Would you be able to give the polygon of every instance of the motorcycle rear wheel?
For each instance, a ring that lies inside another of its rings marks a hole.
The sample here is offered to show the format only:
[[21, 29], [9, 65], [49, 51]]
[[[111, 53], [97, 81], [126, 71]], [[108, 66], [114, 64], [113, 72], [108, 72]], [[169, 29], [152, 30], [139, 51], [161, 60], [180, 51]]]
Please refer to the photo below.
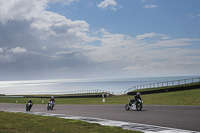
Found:
[[128, 111], [130, 110], [130, 108], [128, 104], [125, 105], [125, 110]]

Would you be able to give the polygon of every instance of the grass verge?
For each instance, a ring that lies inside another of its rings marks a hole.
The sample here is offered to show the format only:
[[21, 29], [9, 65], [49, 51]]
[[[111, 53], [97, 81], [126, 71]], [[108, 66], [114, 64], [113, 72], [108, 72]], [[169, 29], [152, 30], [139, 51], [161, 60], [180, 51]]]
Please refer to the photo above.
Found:
[[183, 91], [169, 92], [163, 93], [151, 94], [141, 96], [143, 97], [144, 104], [149, 105], [147, 104], [152, 105], [200, 105], [200, 89], [195, 89], [193, 90], [187, 90]]
[[93, 124], [86, 122], [75, 120], [65, 119], [53, 117], [41, 116], [28, 114], [16, 113], [0, 112], [0, 132], [3, 133], [45, 133], [49, 132], [56, 133], [65, 133], [63, 132], [72, 133], [91, 133], [89, 132], [96, 133], [111, 133], [109, 132], [116, 133], [142, 133], [137, 131], [124, 130], [120, 128], [116, 127], [106, 126], [102, 126], [98, 124]]

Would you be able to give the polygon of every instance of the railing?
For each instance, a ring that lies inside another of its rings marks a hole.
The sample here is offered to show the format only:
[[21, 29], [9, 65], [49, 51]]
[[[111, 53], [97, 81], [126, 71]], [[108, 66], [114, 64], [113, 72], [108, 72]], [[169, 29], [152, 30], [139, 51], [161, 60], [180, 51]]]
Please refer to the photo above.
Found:
[[92, 93], [90, 94], [94, 93], [96, 94], [97, 93], [105, 93], [114, 94], [114, 92], [108, 91], [100, 90], [96, 89], [98, 90], [84, 90], [74, 91], [70, 91], [70, 94], [85, 94]]
[[25, 98], [25, 96], [8, 96], [2, 95], [4, 96], [0, 95], [0, 98]]
[[126, 93], [134, 90], [149, 88], [153, 88], [164, 87], [178, 85], [188, 84], [191, 83], [200, 82], [200, 77], [196, 78], [192, 78], [188, 79], [177, 80], [171, 81], [160, 82], [147, 84], [139, 85], [134, 86], [130, 88], [125, 91], [124, 92], [125, 95]]

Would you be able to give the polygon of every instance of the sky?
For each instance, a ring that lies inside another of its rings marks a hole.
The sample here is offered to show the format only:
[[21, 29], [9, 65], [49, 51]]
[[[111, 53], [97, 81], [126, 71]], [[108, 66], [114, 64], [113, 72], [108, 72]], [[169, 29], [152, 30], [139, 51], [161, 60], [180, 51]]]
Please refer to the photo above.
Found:
[[56, 79], [97, 78], [118, 78], [141, 77], [183, 76], [200, 75], [200, 0], [0, 0], [0, 80], [21, 80]]

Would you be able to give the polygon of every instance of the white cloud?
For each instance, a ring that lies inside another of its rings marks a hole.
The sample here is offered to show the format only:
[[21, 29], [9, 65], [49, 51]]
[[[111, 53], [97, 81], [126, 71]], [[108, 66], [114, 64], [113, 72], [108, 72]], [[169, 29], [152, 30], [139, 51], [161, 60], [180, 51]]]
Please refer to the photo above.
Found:
[[27, 50], [25, 48], [19, 47], [14, 48], [10, 49], [10, 52], [13, 52], [15, 54], [20, 54], [27, 53]]
[[14, 62], [15, 58], [14, 60], [13, 56], [7, 55], [0, 55], [0, 63], [9, 63]]
[[68, 5], [74, 2], [80, 1], [78, 0], [47, 0], [50, 2], [54, 3], [59, 2], [65, 4], [63, 5]]
[[167, 35], [154, 33], [144, 33], [146, 34], [138, 35], [136, 37], [137, 40], [142, 40], [146, 38], [147, 38], [157, 37], [155, 36], [160, 37], [163, 39], [169, 39], [169, 37]]
[[[40, 77], [43, 73], [48, 78], [66, 78], [67, 75], [70, 78], [77, 77], [79, 78], [86, 77], [91, 74], [94, 78], [100, 75], [116, 76], [120, 75], [124, 76], [129, 75], [136, 75], [143, 76], [145, 73], [150, 74], [170, 74], [180, 73], [187, 70], [192, 67], [191, 71], [194, 73], [199, 71], [199, 56], [200, 51], [197, 49], [187, 48], [187, 46], [191, 46], [200, 41], [199, 39], [183, 38], [171, 38], [167, 35], [163, 34], [150, 32], [135, 36], [135, 37], [122, 34], [113, 34], [103, 28], [96, 32], [90, 31], [90, 26], [85, 20], [71, 20], [57, 13], [45, 10], [49, 1], [33, 0], [22, 0], [10, 1], [0, 0], [0, 25], [1, 29], [0, 34], [0, 63], [4, 63], [5, 68], [1, 68], [0, 72], [6, 71], [13, 70], [14, 74], [26, 71]], [[106, 0], [99, 4], [99, 8], [117, 8], [118, 6], [114, 0]], [[71, 0], [67, 0], [68, 3], [76, 1]]]
[[47, 2], [46, 0], [41, 1], [39, 0], [33, 0], [35, 1], [29, 0], [11, 0], [3, 1], [5, 0], [0, 0], [0, 21], [4, 23], [8, 21], [9, 20], [30, 20], [30, 19], [38, 17], [42, 12], [46, 6]]
[[0, 47], [0, 53], [4, 52], [3, 51], [3, 48]]
[[157, 8], [158, 6], [159, 5], [148, 4], [143, 7], [145, 8]]
[[200, 17], [200, 13], [198, 14], [188, 13], [190, 14], [186, 14], [192, 19], [199, 18]]
[[0, 21], [5, 23], [6, 22], [9, 20], [26, 20], [37, 19], [43, 16], [44, 14], [45, 9], [47, 8], [49, 3], [51, 2], [56, 3], [56, 2], [60, 2], [66, 5], [68, 5], [72, 3], [73, 2], [78, 1], [80, 0], [5, 0], [0, 0]]
[[193, 42], [197, 42], [200, 41], [200, 39], [196, 39], [184, 38], [180, 38], [176, 39], [166, 40], [161, 40], [153, 44], [152, 43], [150, 47], [154, 48], [157, 47], [155, 48], [168, 47], [174, 47], [185, 46], [194, 45]]
[[122, 68], [122, 70], [126, 70], [130, 71], [141, 70], [144, 66], [140, 64], [137, 64], [133, 66], [128, 66], [124, 68]]
[[105, 8], [110, 7], [110, 9], [116, 11], [117, 9], [117, 2], [114, 0], [106, 0], [102, 1], [100, 4], [96, 5], [100, 8], [107, 9]]
[[[63, 35], [67, 36], [71, 36], [71, 35], [79, 37], [83, 37], [85, 33], [83, 32], [87, 32], [89, 28], [89, 24], [87, 22], [79, 20], [71, 21], [73, 20], [68, 19], [65, 17], [58, 14], [52, 12], [44, 11], [41, 15], [41, 17], [37, 19], [33, 22], [31, 23], [31, 27], [38, 30], [38, 32], [40, 32], [41, 37], [45, 39], [51, 35], [57, 36], [61, 36]], [[46, 32], [45, 34], [43, 33]]]
[[[113, 64], [113, 70], [116, 69], [121, 72], [125, 73], [146, 74], [153, 75], [151, 74], [155, 73], [163, 75], [167, 75], [167, 73], [170, 73], [169, 76], [178, 74], [184, 71], [185, 67], [190, 64], [183, 62], [189, 62], [195, 66], [194, 68], [196, 72], [198, 69], [197, 62], [200, 62], [196, 55], [198, 55], [199, 50], [182, 48], [182, 46], [187, 46], [194, 45], [194, 42], [200, 42], [200, 39], [180, 38], [174, 39], [162, 34], [152, 33], [146, 33], [142, 35], [139, 35], [135, 37], [128, 36], [121, 34], [112, 34], [105, 30], [102, 30], [102, 35], [97, 39], [101, 41], [100, 45], [96, 46], [85, 47], [86, 52], [85, 55], [90, 58], [95, 62], [109, 64]], [[154, 38], [155, 43], [152, 44], [147, 41], [139, 42], [137, 40], [145, 40], [153, 37], [160, 37], [158, 38]], [[188, 70], [186, 74], [189, 74]], [[182, 64], [182, 66], [179, 65]]]

